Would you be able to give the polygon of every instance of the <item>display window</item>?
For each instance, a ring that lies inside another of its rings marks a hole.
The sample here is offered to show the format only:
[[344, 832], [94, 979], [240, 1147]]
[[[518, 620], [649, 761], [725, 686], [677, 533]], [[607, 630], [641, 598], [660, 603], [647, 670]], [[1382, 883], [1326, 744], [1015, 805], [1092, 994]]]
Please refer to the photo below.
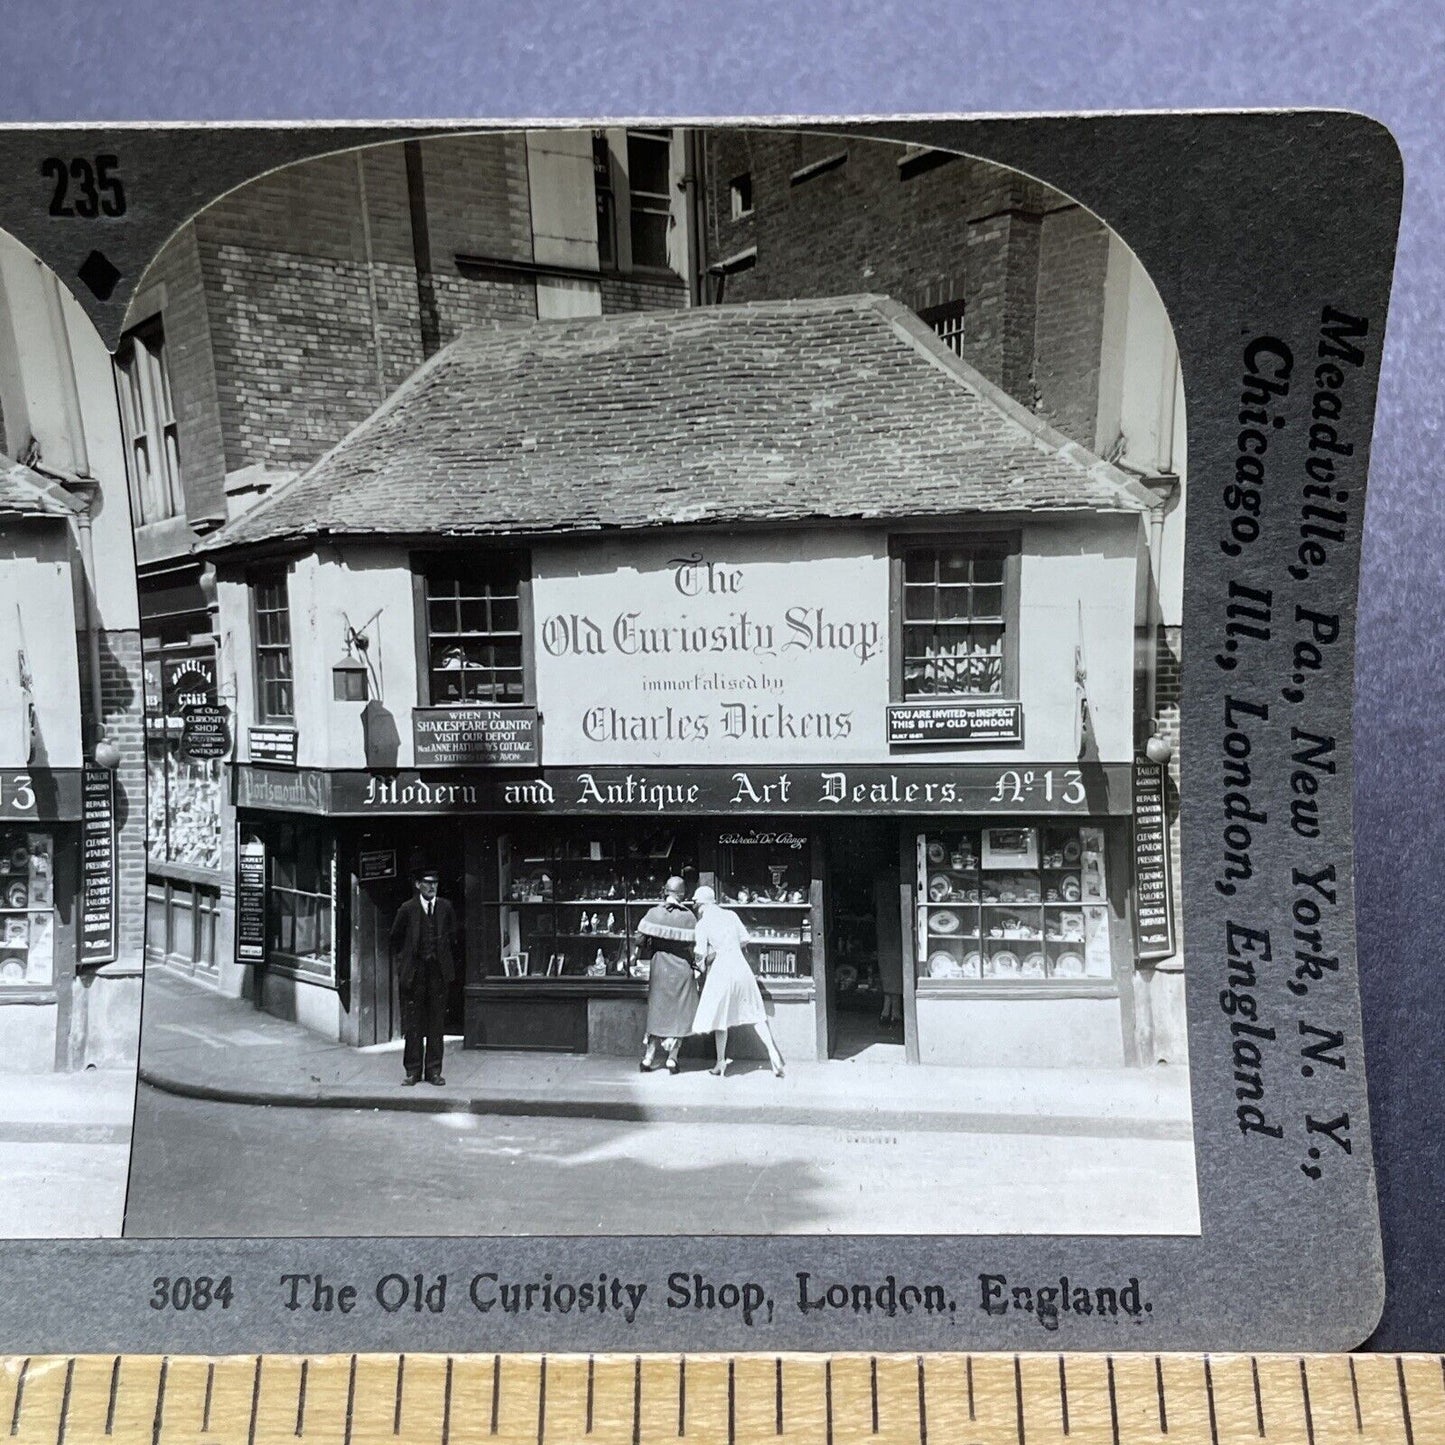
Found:
[[917, 836], [917, 959], [919, 980], [1018, 984], [1020, 988], [1048, 982], [1106, 983], [1113, 975], [1103, 827], [1088, 823], [970, 823], [934, 828]]
[[49, 987], [54, 983], [55, 915], [54, 882], [55, 844], [51, 833], [30, 829], [0, 829], [0, 991], [9, 987]]
[[636, 956], [636, 927], [647, 910], [661, 899], [668, 877], [682, 876], [690, 893], [699, 882], [697, 839], [692, 830], [670, 827], [613, 828], [573, 824], [534, 824], [502, 836], [499, 849], [499, 921], [501, 948], [497, 974], [504, 979], [544, 978], [561, 979], [647, 978], [647, 963]]
[[152, 728], [147, 739], [147, 836], [149, 860], [156, 865], [169, 863], [217, 871], [221, 864], [221, 811], [224, 791], [220, 764], [215, 761], [194, 761], [182, 755], [178, 733]]
[[275, 824], [271, 839], [267, 896], [267, 964], [280, 965], [304, 977], [328, 984], [336, 982], [337, 968], [334, 923], [336, 914], [337, 854], [335, 838], [323, 827], [307, 823], [284, 823]]
[[719, 902], [740, 915], [748, 934], [745, 952], [755, 972], [762, 978], [779, 979], [811, 977], [812, 969], [811, 839], [805, 832], [785, 829], [726, 831], [720, 834], [715, 885]]

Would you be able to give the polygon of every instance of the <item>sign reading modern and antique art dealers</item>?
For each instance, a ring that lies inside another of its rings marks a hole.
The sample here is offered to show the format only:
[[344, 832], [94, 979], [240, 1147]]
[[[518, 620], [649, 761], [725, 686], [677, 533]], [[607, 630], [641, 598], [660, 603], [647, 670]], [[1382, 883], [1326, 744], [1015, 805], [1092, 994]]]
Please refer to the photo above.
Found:
[[540, 549], [534, 554], [537, 700], [545, 721], [547, 764], [702, 764], [724, 762], [843, 762], [885, 756], [881, 704], [888, 696], [888, 561], [883, 538], [787, 535], [681, 542], [676, 538], [590, 549], [580, 566], [576, 550]]

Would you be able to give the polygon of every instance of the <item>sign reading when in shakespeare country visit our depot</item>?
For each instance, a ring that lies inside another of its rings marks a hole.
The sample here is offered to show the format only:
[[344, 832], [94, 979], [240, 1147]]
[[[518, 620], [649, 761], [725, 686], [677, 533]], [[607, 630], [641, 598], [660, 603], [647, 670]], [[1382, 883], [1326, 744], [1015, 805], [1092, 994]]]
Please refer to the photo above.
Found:
[[414, 754], [417, 766], [535, 766], [539, 760], [537, 709], [530, 707], [477, 706], [417, 708], [412, 713]]

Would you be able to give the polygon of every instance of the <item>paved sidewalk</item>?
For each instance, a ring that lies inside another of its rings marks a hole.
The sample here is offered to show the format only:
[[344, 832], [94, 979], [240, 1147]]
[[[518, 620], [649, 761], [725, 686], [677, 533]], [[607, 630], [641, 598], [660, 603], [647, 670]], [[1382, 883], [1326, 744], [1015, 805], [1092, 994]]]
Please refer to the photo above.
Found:
[[126, 1192], [136, 1080], [133, 1070], [109, 1069], [38, 1075], [0, 1073], [0, 1234], [16, 1238], [106, 1237], [120, 1235]]
[[141, 1079], [171, 1094], [215, 1101], [281, 1106], [646, 1121], [788, 1124], [1191, 1141], [1192, 1133], [1187, 1071], [1181, 1068], [1096, 1070], [951, 1068], [868, 1062], [789, 1063], [784, 1080], [775, 1079], [765, 1064], [736, 1063], [724, 1079], [712, 1078], [703, 1062], [685, 1060], [680, 1074], [640, 1074], [635, 1061], [594, 1055], [562, 1055], [447, 1049], [445, 1088], [401, 1086], [400, 1044], [361, 1049], [330, 1043], [302, 1028], [257, 1011], [249, 1001], [230, 1000], [154, 966], [147, 973], [142, 1036]]

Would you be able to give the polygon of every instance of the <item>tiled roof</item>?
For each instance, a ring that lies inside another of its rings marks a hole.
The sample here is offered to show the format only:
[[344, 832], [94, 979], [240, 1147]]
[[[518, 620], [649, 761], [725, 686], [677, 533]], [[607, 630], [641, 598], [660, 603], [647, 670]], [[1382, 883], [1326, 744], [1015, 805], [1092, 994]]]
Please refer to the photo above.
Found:
[[0, 515], [22, 515], [66, 518], [85, 510], [84, 503], [69, 494], [57, 483], [21, 463], [0, 454]]
[[572, 319], [467, 332], [431, 359], [375, 413], [308, 470], [202, 544], [203, 550], [319, 535], [542, 533], [581, 529], [633, 529], [665, 524], [897, 517], [1028, 510], [1137, 511], [1152, 504], [1147, 492], [1121, 472], [1052, 430], [948, 350], [912, 312], [883, 296], [853, 296]]

